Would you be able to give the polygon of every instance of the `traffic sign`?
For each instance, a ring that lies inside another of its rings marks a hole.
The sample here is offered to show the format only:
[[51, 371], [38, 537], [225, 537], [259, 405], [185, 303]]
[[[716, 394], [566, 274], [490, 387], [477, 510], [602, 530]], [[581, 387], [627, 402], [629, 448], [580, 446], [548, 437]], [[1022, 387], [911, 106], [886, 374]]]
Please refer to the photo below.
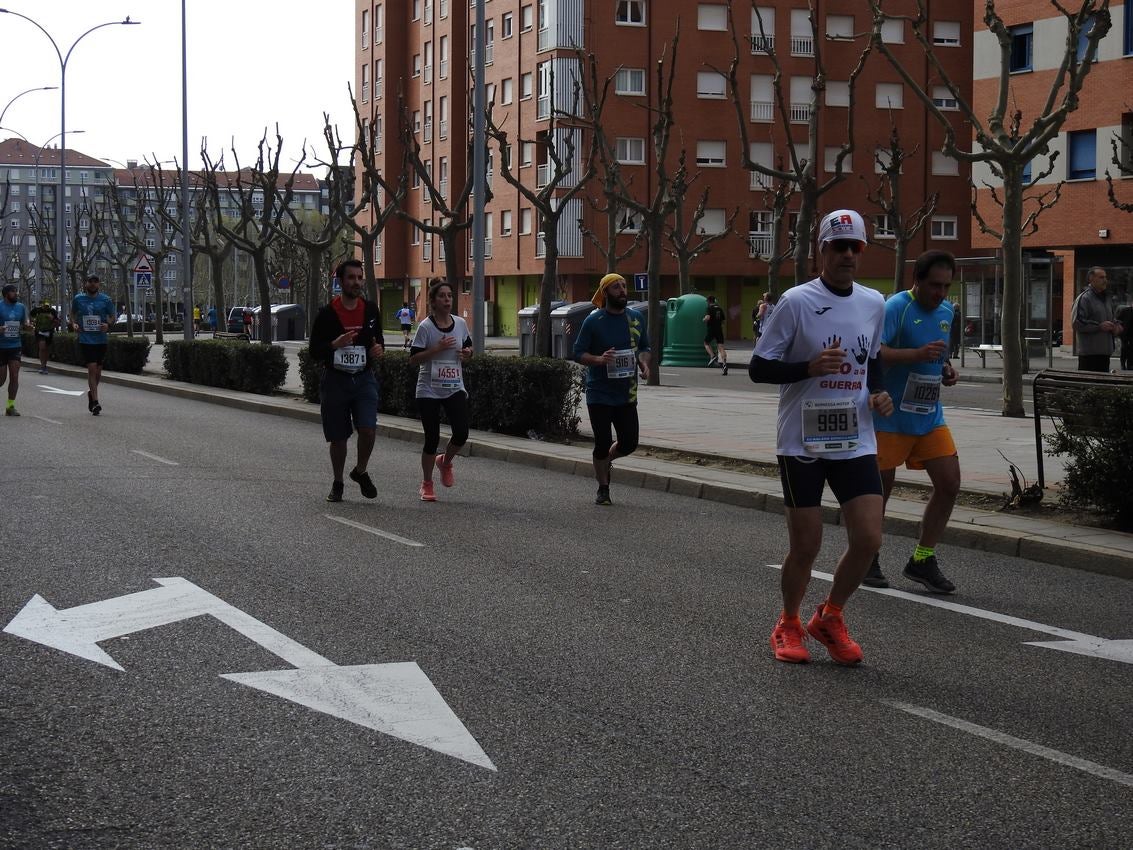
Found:
[[148, 273], [152, 272], [152, 268], [148, 260], [145, 256], [140, 256], [133, 270], [136, 275], [142, 273]]
[[137, 287], [147, 287], [152, 286], [152, 272], [148, 271], [141, 271], [135, 270], [134, 275], [134, 285]]
[[281, 290], [290, 288], [290, 281], [288, 277], [284, 276], [280, 276], [276, 282], [277, 287]]
[[648, 291], [648, 273], [634, 273], [634, 288], [638, 291]]

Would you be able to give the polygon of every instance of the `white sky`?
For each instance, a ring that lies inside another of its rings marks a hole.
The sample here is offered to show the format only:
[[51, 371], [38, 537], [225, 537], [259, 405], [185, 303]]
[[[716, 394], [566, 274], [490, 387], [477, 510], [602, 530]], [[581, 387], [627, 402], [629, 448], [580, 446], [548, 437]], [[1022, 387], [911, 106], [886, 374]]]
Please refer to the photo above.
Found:
[[[303, 0], [187, 0], [189, 164], [193, 169], [201, 166], [199, 153], [204, 136], [213, 159], [226, 151], [225, 167], [233, 168], [230, 149], [234, 143], [242, 164], [251, 164], [265, 127], [274, 135], [277, 122], [284, 142], [280, 168], [293, 168], [305, 139], [326, 157], [322, 141], [323, 113], [328, 112], [348, 142], [354, 133], [347, 83], [353, 83], [353, 4], [343, 0], [321, 4]], [[75, 47], [67, 64], [66, 111], [67, 147], [107, 161], [152, 158], [180, 161], [182, 148], [181, 38], [181, 0], [0, 0], [0, 7], [30, 16], [51, 34], [64, 56], [76, 38], [93, 26], [131, 16], [140, 26], [108, 26], [89, 34]], [[0, 14], [0, 109], [24, 89], [60, 84], [60, 64], [49, 40], [29, 22], [10, 14]], [[13, 129], [38, 146], [60, 131], [60, 91], [24, 94], [4, 115], [0, 139], [13, 137]]]

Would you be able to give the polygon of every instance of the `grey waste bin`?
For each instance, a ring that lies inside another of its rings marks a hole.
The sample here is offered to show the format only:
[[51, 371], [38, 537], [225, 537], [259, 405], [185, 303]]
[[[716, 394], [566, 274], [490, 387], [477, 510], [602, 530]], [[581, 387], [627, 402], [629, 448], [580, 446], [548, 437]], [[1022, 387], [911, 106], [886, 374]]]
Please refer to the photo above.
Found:
[[[660, 363], [660, 354], [663, 350], [668, 303], [667, 299], [660, 299], [659, 308], [661, 315], [661, 338], [657, 340], [651, 340], [651, 349], [654, 354], [652, 360], [655, 365]], [[627, 303], [627, 307], [635, 310], [641, 314], [648, 330], [649, 310], [649, 301], [631, 301]]]
[[562, 306], [552, 311], [551, 315], [552, 335], [552, 356], [561, 359], [571, 359], [575, 340], [582, 323], [589, 314], [594, 311], [595, 307], [591, 301], [584, 301]]
[[[518, 328], [520, 344], [520, 356], [535, 356], [535, 342], [536, 326], [538, 315], [538, 305], [531, 305], [520, 309], [518, 313]], [[552, 301], [550, 307], [552, 312], [567, 303], [563, 301]]]

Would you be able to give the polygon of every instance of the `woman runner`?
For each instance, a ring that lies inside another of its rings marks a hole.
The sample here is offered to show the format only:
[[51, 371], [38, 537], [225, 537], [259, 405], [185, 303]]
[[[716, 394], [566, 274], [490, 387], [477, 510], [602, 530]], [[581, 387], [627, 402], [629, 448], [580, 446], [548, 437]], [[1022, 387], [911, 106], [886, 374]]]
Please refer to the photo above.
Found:
[[[430, 316], [419, 324], [410, 347], [410, 363], [419, 366], [416, 397], [425, 437], [421, 461], [423, 478], [418, 492], [422, 501], [436, 501], [432, 478], [435, 465], [439, 469], [442, 483], [446, 488], [454, 485], [453, 459], [467, 440], [469, 428], [468, 397], [462, 378], [462, 364], [472, 356], [472, 344], [465, 321], [451, 313], [453, 298], [451, 285], [441, 277], [429, 280], [428, 301]], [[452, 434], [443, 454], [437, 454], [440, 435], [440, 413], [443, 407], [450, 425]]]

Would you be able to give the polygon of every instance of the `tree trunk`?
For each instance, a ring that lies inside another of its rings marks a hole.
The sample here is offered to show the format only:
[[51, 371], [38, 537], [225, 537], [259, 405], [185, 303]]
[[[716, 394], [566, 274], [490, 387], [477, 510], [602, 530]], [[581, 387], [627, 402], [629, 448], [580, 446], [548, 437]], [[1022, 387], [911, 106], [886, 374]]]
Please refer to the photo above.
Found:
[[691, 259], [689, 255], [686, 251], [680, 251], [678, 257], [678, 270], [680, 289], [681, 294], [689, 294], [693, 292], [690, 269], [691, 265]]
[[309, 271], [307, 289], [304, 300], [305, 304], [307, 337], [309, 338], [315, 315], [320, 305], [322, 273], [326, 251], [323, 247], [315, 247], [308, 245], [307, 252]]
[[647, 235], [648, 241], [648, 256], [647, 263], [649, 308], [647, 326], [647, 331], [653, 354], [648, 386], [660, 386], [660, 368], [662, 356], [662, 330], [665, 318], [662, 314], [660, 303], [663, 226], [663, 221], [656, 221], [651, 227]]
[[797, 242], [794, 257], [795, 266], [794, 275], [795, 283], [802, 283], [811, 279], [810, 251], [811, 247], [811, 234], [817, 203], [812, 186], [807, 185], [806, 189], [800, 191], [802, 200], [797, 221], [796, 232], [796, 238]]
[[364, 234], [360, 238], [362, 257], [362, 261], [364, 268], [366, 299], [375, 303], [379, 303], [378, 289], [374, 269], [374, 253], [376, 237]]
[[224, 294], [223, 275], [226, 258], [222, 255], [217, 256], [209, 255], [210, 275], [213, 287], [213, 295], [217, 318], [216, 331], [227, 331], [228, 306], [225, 301]]
[[266, 250], [262, 248], [252, 255], [260, 304], [260, 317], [259, 338], [261, 342], [268, 344], [272, 343], [271, 309], [271, 297], [266, 258]]
[[1021, 248], [1022, 198], [1022, 166], [1014, 161], [998, 163], [1003, 171], [1002, 237], [1001, 241], [1004, 269], [1003, 301], [1001, 307], [1001, 337], [1003, 365], [1003, 416], [1024, 417], [1022, 378], [1021, 308], [1023, 282]]
[[452, 313], [459, 316], [458, 310], [459, 296], [463, 289], [464, 277], [464, 266], [458, 254], [457, 247], [457, 241], [458, 231], [451, 227], [446, 227], [438, 234], [440, 242], [444, 247], [446, 279], [450, 285], [453, 295]]
[[552, 357], [550, 306], [555, 294], [556, 286], [558, 252], [557, 237], [557, 229], [558, 219], [544, 218], [544, 222], [550, 222], [550, 228], [544, 228], [544, 243], [545, 247], [544, 266], [540, 289], [539, 306], [536, 325], [535, 356]]
[[164, 290], [159, 265], [151, 261], [152, 273], [152, 279], [154, 286], [155, 344], [164, 345]]
[[[135, 312], [135, 304], [131, 296], [128, 271], [125, 266], [117, 266], [118, 282], [124, 294], [124, 302], [126, 306], [127, 328], [127, 337], [131, 339], [134, 335], [133, 316]], [[144, 314], [142, 327], [144, 333]]]
[[907, 243], [903, 235], [896, 240], [895, 251], [895, 265], [893, 278], [894, 282], [894, 292], [902, 290], [903, 272], [907, 251]]

